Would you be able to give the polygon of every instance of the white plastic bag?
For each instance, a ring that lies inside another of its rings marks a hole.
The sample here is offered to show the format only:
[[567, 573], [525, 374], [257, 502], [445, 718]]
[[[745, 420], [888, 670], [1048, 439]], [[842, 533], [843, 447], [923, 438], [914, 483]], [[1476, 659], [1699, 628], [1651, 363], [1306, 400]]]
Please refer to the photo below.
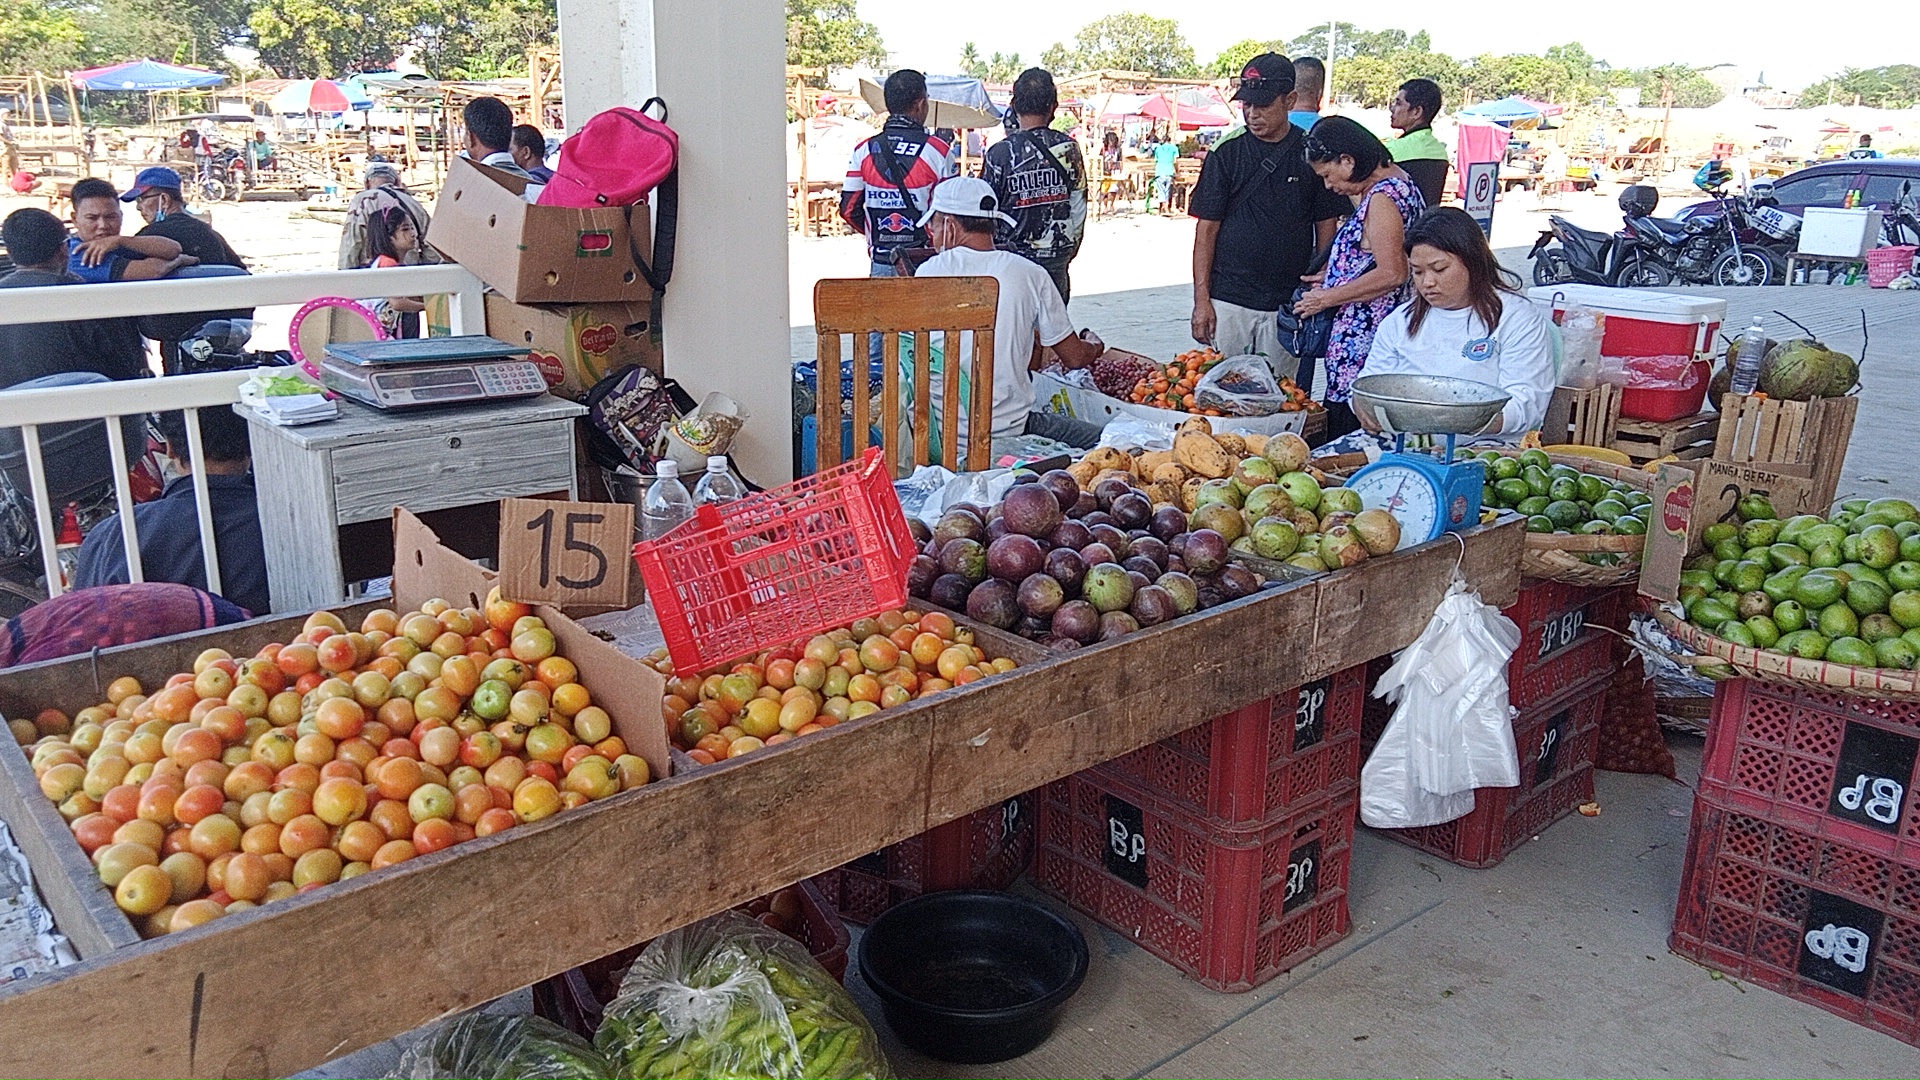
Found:
[[1376, 828], [1403, 828], [1441, 824], [1473, 811], [1475, 788], [1518, 786], [1519, 768], [1506, 675], [1507, 665], [1522, 636], [1518, 627], [1456, 577], [1421, 637], [1401, 653], [1375, 686], [1374, 694], [1397, 703], [1397, 708], [1361, 773], [1360, 818]]
[[1230, 416], [1267, 416], [1280, 411], [1288, 400], [1265, 357], [1248, 354], [1223, 359], [1209, 369], [1196, 386], [1194, 394], [1198, 407], [1218, 409]]
[[1176, 425], [1127, 414], [1115, 414], [1102, 429], [1099, 446], [1134, 451], [1170, 450], [1177, 429]]
[[1557, 379], [1558, 385], [1581, 389], [1592, 389], [1601, 379], [1600, 351], [1605, 325], [1605, 314], [1575, 304], [1567, 309], [1560, 324], [1560, 332], [1563, 344], [1563, 360]]

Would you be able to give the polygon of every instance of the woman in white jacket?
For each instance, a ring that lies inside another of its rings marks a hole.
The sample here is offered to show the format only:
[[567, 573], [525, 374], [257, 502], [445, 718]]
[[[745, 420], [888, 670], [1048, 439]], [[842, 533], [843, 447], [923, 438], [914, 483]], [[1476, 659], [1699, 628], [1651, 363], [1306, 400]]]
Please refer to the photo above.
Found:
[[1461, 209], [1446, 207], [1428, 211], [1409, 226], [1404, 240], [1416, 295], [1385, 318], [1373, 341], [1362, 374], [1422, 374], [1462, 378], [1498, 387], [1512, 399], [1479, 435], [1478, 442], [1514, 443], [1541, 425], [1556, 382], [1551, 328], [1546, 316], [1517, 291], [1518, 277], [1500, 267], [1479, 225]]

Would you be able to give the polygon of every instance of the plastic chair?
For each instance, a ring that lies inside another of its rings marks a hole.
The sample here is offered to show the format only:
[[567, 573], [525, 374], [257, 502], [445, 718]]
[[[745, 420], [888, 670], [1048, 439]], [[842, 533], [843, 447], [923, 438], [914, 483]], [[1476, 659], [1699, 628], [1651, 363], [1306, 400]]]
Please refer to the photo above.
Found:
[[[972, 391], [967, 414], [968, 443], [964, 471], [982, 471], [990, 465], [994, 367], [994, 329], [1000, 284], [992, 277], [826, 279], [816, 283], [814, 301], [819, 380], [815, 437], [817, 468], [823, 470], [862, 455], [870, 444], [872, 387], [866, 358], [869, 333], [880, 333], [884, 358], [880, 431], [884, 457], [898, 477], [923, 464], [936, 464], [962, 472], [958, 451], [962, 333], [972, 332], [973, 351], [968, 368]], [[932, 414], [929, 361], [934, 332], [944, 332], [941, 446], [937, 461], [931, 452]], [[912, 334], [912, 442], [910, 456], [903, 455], [900, 415], [902, 391], [901, 338]], [[853, 336], [852, 445], [843, 445], [840, 413], [842, 336]]]

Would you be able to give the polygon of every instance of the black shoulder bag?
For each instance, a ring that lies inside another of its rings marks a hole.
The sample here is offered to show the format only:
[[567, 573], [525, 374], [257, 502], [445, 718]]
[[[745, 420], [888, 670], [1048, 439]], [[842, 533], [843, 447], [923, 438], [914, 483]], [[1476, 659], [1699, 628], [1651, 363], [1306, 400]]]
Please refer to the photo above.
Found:
[[[889, 136], [884, 130], [871, 139], [870, 146], [881, 162], [882, 172], [900, 193], [904, 208], [910, 219], [917, 223], [922, 214], [906, 182], [910, 171], [910, 166], [903, 166], [892, 148]], [[897, 275], [911, 278], [922, 265], [939, 252], [928, 244], [894, 248], [889, 254]]]

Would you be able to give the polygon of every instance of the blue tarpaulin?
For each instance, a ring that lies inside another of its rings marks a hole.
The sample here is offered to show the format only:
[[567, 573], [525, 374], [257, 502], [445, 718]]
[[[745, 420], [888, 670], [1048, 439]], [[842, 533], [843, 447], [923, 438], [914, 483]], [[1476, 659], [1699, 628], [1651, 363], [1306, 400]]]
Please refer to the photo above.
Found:
[[1546, 112], [1541, 105], [1515, 95], [1493, 101], [1479, 103], [1458, 110], [1458, 114], [1492, 121], [1496, 123], [1507, 123], [1541, 118]]
[[204, 68], [170, 65], [146, 58], [72, 73], [70, 77], [75, 86], [92, 91], [152, 91], [217, 86], [227, 81], [224, 75]]

